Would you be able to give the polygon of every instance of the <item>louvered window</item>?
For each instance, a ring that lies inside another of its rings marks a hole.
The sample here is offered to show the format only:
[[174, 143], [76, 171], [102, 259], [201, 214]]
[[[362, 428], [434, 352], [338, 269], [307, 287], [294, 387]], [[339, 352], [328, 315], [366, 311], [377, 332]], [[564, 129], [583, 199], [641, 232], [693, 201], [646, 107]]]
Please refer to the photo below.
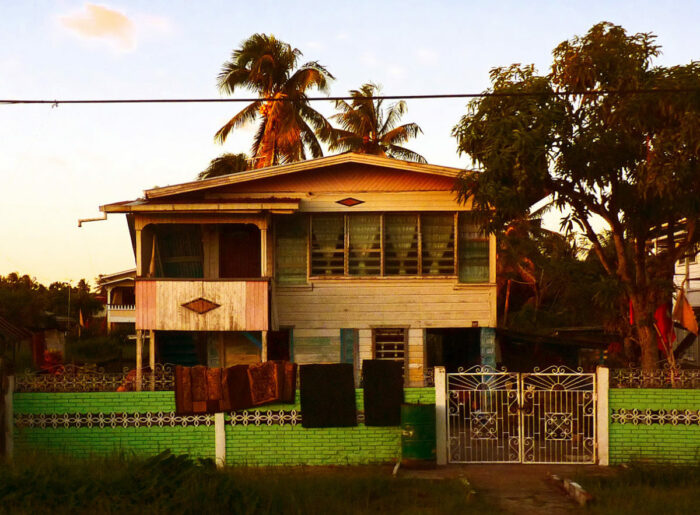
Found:
[[275, 229], [276, 233], [276, 263], [275, 272], [277, 283], [283, 285], [305, 284], [307, 280], [307, 249], [308, 217], [303, 215], [283, 215], [276, 219]]
[[461, 282], [487, 282], [489, 272], [489, 238], [481, 233], [468, 214], [442, 213], [422, 213], [418, 214], [400, 213], [355, 213], [347, 215], [317, 214], [311, 216], [311, 277], [370, 276], [409, 276], [459, 277]]
[[379, 276], [381, 271], [381, 216], [377, 214], [348, 215], [348, 271], [350, 275], [369, 276]]
[[420, 229], [422, 240], [422, 275], [454, 275], [455, 271], [454, 256], [454, 213], [441, 213], [439, 214], [425, 214], [420, 216]]
[[344, 276], [344, 249], [345, 221], [343, 215], [327, 215], [313, 215], [312, 220], [311, 262], [311, 276]]
[[418, 275], [418, 214], [385, 214], [384, 219], [384, 229], [385, 275]]
[[489, 278], [489, 240], [487, 235], [480, 231], [478, 225], [468, 213], [460, 213], [458, 227], [459, 281], [465, 283], [488, 282]]

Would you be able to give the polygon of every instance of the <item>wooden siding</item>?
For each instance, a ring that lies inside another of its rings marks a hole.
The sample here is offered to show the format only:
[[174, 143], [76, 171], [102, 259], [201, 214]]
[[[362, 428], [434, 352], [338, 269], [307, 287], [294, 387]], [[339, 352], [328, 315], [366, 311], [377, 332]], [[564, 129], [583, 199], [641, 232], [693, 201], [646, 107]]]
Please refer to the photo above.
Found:
[[[215, 281], [193, 280], [136, 280], [136, 328], [154, 330], [221, 331], [256, 331], [268, 329], [268, 281]], [[181, 305], [201, 297], [221, 306], [202, 314], [197, 313]]]
[[427, 174], [388, 169], [363, 165], [345, 165], [334, 170], [310, 170], [302, 174], [286, 175], [222, 187], [220, 191], [225, 192], [257, 193], [264, 192], [311, 192], [372, 191], [419, 191], [452, 190], [455, 183], [455, 178]]
[[480, 327], [494, 327], [497, 320], [493, 318], [496, 299], [496, 285], [457, 285], [454, 279], [404, 279], [384, 278], [377, 279], [315, 280], [312, 288], [277, 287], [277, 307], [280, 325], [294, 327], [296, 336], [298, 328], [332, 329], [349, 328], [363, 329], [382, 325], [387, 326], [421, 328], [444, 328], [471, 327], [473, 322], [478, 322]]

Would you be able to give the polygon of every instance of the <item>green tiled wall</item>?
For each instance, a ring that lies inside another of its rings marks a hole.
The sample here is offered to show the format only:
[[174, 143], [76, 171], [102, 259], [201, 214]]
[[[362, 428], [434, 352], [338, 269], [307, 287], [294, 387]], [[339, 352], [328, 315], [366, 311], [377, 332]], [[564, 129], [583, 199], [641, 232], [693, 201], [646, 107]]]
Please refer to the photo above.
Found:
[[[681, 423], [674, 425], [669, 421], [663, 424], [655, 423], [649, 425], [642, 423], [636, 425], [630, 422], [618, 423], [611, 418], [609, 428], [609, 441], [610, 463], [615, 464], [638, 460], [672, 463], [700, 463], [700, 426], [698, 422], [688, 425]], [[610, 412], [621, 409], [630, 410], [676, 410], [680, 411], [691, 410], [697, 412], [700, 408], [700, 389], [610, 389], [609, 394], [609, 404]]]
[[[232, 426], [226, 423], [227, 463], [262, 466], [275, 465], [355, 464], [388, 462], [397, 459], [401, 446], [401, 431], [399, 427], [365, 427], [312, 429], [289, 425]], [[184, 426], [97, 427], [30, 427], [14, 428], [15, 456], [30, 452], [57, 452], [79, 457], [120, 452], [143, 454], [155, 454], [164, 450], [205, 458], [215, 458], [215, 430], [213, 425]], [[174, 392], [135, 392], [111, 393], [15, 393], [13, 399], [15, 414], [65, 414], [154, 413], [175, 411]], [[435, 400], [433, 388], [412, 388], [405, 390], [405, 402], [431, 404]], [[259, 411], [300, 410], [298, 395], [295, 404], [263, 406]], [[357, 410], [363, 410], [362, 390], [356, 390]]]

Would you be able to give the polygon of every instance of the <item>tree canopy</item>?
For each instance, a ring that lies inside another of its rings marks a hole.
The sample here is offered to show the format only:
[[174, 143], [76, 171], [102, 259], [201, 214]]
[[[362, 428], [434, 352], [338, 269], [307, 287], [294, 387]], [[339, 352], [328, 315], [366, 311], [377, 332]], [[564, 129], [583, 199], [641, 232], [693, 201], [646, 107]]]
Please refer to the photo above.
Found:
[[[465, 174], [458, 189], [462, 200], [472, 196], [475, 208], [490, 219], [485, 227], [492, 232], [525, 215], [537, 201], [549, 196], [564, 213], [562, 228], [581, 231], [608, 275], [628, 298], [634, 313], [635, 338], [641, 348], [643, 368], [654, 368], [658, 359], [653, 316], [657, 307], [670, 299], [674, 264], [700, 240], [695, 224], [700, 214], [700, 62], [670, 67], [654, 66], [652, 61], [661, 51], [651, 33], [628, 34], [622, 27], [602, 22], [592, 27], [586, 35], [561, 43], [554, 51], [551, 73], [540, 76], [532, 66], [515, 65], [492, 69], [490, 95], [474, 100], [453, 131], [460, 153], [468, 154], [480, 170]], [[611, 251], [605, 250], [598, 225], [604, 226], [612, 245]], [[569, 94], [583, 91], [600, 91], [609, 93]]]
[[202, 180], [240, 172], [250, 169], [250, 159], [246, 153], [225, 153], [213, 159], [212, 159], [207, 168], [198, 174], [197, 179]]
[[[301, 51], [279, 40], [272, 35], [254, 34], [246, 40], [233, 52], [230, 60], [225, 62], [218, 77], [218, 87], [223, 93], [232, 94], [240, 88], [256, 93], [261, 99], [246, 106], [217, 131], [215, 140], [223, 143], [232, 130], [260, 119], [251, 149], [251, 157], [254, 162], [253, 169], [306, 159], [307, 152], [313, 157], [321, 157], [323, 152], [316, 135], [317, 131], [328, 131], [329, 127], [326, 119], [309, 105], [306, 94], [311, 88], [327, 93], [329, 82], [334, 78], [324, 66], [315, 61], [308, 62], [297, 67], [298, 62], [302, 55]], [[273, 99], [289, 99], [292, 101], [277, 101]], [[274, 100], [262, 101], [266, 98]]]
[[336, 100], [335, 105], [339, 112], [329, 118], [340, 125], [340, 129], [336, 128], [331, 129], [329, 150], [334, 151], [349, 151], [367, 154], [381, 155], [404, 160], [426, 163], [425, 158], [417, 153], [402, 146], [402, 144], [422, 133], [421, 127], [414, 123], [397, 125], [407, 110], [406, 102], [402, 101], [384, 107], [384, 100], [372, 98], [380, 91], [380, 87], [372, 83], [365, 83], [357, 90], [351, 90], [350, 94], [353, 98], [349, 104], [344, 100]]

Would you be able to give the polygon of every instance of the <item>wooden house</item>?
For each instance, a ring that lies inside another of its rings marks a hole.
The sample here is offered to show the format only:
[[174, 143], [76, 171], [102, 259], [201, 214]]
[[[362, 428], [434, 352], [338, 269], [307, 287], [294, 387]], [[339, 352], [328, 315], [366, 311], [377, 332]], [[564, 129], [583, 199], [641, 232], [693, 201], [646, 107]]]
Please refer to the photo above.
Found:
[[105, 311], [107, 332], [118, 331], [133, 333], [136, 319], [135, 308], [135, 285], [136, 269], [131, 269], [125, 271], [109, 274], [99, 275], [97, 282], [97, 286], [100, 293], [105, 299]]
[[144, 198], [101, 206], [103, 213], [126, 213], [136, 256], [135, 295], [137, 342], [150, 341], [150, 361], [221, 366], [271, 359], [290, 359], [298, 363], [349, 362], [358, 370], [363, 358], [398, 359], [404, 364], [407, 385], [422, 385], [432, 366], [446, 364], [463, 366], [494, 362], [493, 329], [496, 325], [495, 238], [481, 235], [470, 214], [470, 204], [457, 203], [453, 188], [461, 169], [407, 162], [381, 157], [349, 153], [239, 173], [226, 176], [147, 190]]

